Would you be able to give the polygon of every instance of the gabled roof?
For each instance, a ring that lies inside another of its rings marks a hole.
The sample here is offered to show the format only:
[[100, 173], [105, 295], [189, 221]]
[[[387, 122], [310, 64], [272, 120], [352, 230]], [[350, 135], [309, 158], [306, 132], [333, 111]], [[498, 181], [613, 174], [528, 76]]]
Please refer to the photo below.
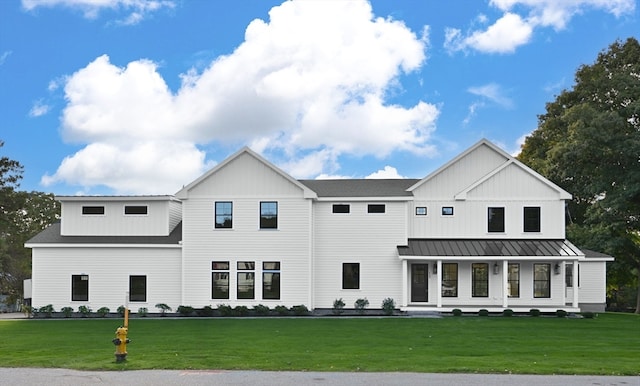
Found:
[[246, 146], [232, 155], [198, 178], [183, 188], [174, 195], [180, 199], [186, 199], [189, 191], [214, 174], [226, 166], [234, 160], [244, 154], [247, 154], [253, 157], [293, 184], [300, 188], [304, 193], [304, 198], [315, 198], [316, 194], [298, 181], [249, 148]]
[[578, 258], [584, 256], [583, 252], [567, 240], [558, 239], [441, 239], [409, 239], [407, 246], [397, 246], [398, 254], [402, 256], [447, 257], [565, 257]]
[[300, 180], [300, 182], [312, 190], [317, 193], [318, 197], [411, 197], [413, 194], [406, 189], [420, 180], [416, 179], [333, 179], [331, 180]]
[[483, 183], [508, 166], [513, 165], [521, 169], [552, 189], [558, 192], [561, 199], [571, 199], [572, 195], [561, 188], [532, 169], [522, 163], [515, 158], [486, 139], [481, 140], [421, 180], [408, 189], [410, 192], [414, 190], [439, 174], [481, 146], [485, 146], [491, 149], [505, 158], [505, 162], [491, 172], [482, 177], [474, 183], [456, 195], [455, 199], [465, 199], [468, 192]]
[[40, 244], [111, 244], [144, 245], [180, 245], [182, 238], [182, 221], [175, 227], [168, 236], [61, 236], [61, 224], [59, 221], [54, 223], [30, 239], [25, 244], [26, 247], [31, 247]]

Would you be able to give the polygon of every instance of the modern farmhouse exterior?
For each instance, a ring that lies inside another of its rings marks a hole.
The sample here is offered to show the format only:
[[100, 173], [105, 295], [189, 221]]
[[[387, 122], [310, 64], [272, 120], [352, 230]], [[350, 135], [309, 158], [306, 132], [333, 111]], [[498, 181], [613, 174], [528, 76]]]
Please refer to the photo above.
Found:
[[384, 298], [393, 298], [400, 309], [407, 311], [450, 311], [455, 308], [474, 313], [480, 309], [526, 311], [534, 307], [546, 311], [604, 310], [606, 262], [614, 258], [594, 252], [581, 250], [565, 239], [565, 203], [572, 196], [488, 141], [482, 140], [423, 179], [387, 179], [297, 180], [245, 147], [172, 196], [57, 196], [62, 205], [61, 220], [27, 242], [26, 246], [32, 249], [32, 305], [37, 308], [51, 303], [56, 307], [88, 305], [94, 309], [105, 306], [113, 310], [128, 301], [133, 311], [142, 306], [152, 310], [157, 303], [198, 307], [219, 305], [305, 305], [310, 309], [330, 309], [336, 299], [342, 298], [349, 308], [359, 298], [368, 298], [372, 308], [379, 308]]

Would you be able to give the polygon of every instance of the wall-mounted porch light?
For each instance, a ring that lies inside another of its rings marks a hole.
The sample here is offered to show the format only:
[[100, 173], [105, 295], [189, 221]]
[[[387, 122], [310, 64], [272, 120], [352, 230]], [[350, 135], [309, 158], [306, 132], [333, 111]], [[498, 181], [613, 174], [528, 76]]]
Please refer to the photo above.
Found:
[[560, 274], [560, 266], [557, 262], [554, 267], [554, 273], [556, 274]]
[[494, 262], [493, 268], [493, 272], [494, 274], [498, 274], [499, 272], [499, 266], [497, 262], [495, 264]]
[[437, 274], [437, 263], [434, 263], [433, 268], [433, 274]]

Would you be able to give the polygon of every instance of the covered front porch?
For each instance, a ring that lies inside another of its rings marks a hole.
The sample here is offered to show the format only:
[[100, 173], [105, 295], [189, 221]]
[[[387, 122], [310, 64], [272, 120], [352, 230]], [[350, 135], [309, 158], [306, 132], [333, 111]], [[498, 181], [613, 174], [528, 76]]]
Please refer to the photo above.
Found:
[[517, 312], [527, 312], [534, 307], [544, 313], [551, 313], [560, 309], [570, 312], [579, 312], [579, 289], [571, 285], [571, 278], [578, 277], [579, 261], [584, 259], [584, 254], [567, 240], [474, 240], [410, 239], [408, 245], [398, 247], [398, 255], [402, 262], [402, 297], [399, 306], [404, 311], [424, 312], [428, 311], [447, 312], [457, 309], [470, 313], [485, 309], [492, 313], [501, 312], [506, 308]]

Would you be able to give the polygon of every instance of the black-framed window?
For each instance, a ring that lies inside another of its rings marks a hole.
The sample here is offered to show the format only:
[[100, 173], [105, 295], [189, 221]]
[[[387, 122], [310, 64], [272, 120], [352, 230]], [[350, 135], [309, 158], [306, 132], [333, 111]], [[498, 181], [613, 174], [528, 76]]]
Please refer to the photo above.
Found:
[[255, 299], [255, 262], [251, 261], [238, 261], [237, 264], [237, 299]]
[[359, 289], [360, 269], [360, 263], [343, 263], [342, 282], [342, 289]]
[[129, 275], [129, 301], [134, 302], [146, 302], [147, 276], [145, 275]]
[[534, 289], [534, 298], [550, 298], [550, 290], [551, 268], [551, 264], [545, 263], [534, 263], [534, 275], [533, 279]]
[[221, 201], [219, 202], [215, 202], [215, 228], [232, 228], [233, 222], [233, 203], [229, 201]]
[[541, 232], [541, 212], [540, 207], [524, 207], [523, 211], [523, 215], [524, 221], [523, 228], [524, 232]]
[[71, 298], [72, 301], [88, 301], [89, 297], [89, 276], [83, 274], [81, 275], [72, 275]]
[[[565, 266], [565, 281], [566, 287], [573, 287], [574, 285], [573, 270], [573, 263], [567, 263]], [[578, 275], [577, 286], [580, 287], [580, 265], [578, 265]]]
[[132, 205], [128, 205], [124, 207], [124, 214], [127, 215], [147, 215], [148, 213], [148, 207], [145, 205], [138, 205], [134, 206]]
[[332, 213], [350, 213], [350, 205], [348, 204], [333, 204], [332, 209]]
[[427, 207], [416, 207], [415, 210], [415, 215], [420, 216], [427, 216]]
[[442, 263], [442, 297], [458, 297], [458, 263]]
[[509, 263], [508, 266], [508, 297], [518, 298], [519, 296], [520, 268], [520, 264], [516, 263]]
[[488, 232], [498, 232], [500, 233], [505, 232], [505, 207], [488, 207]]
[[368, 204], [367, 211], [369, 213], [385, 213], [386, 209], [386, 208], [385, 204]]
[[82, 214], [85, 215], [104, 215], [105, 213], [105, 207], [103, 206], [82, 206]]
[[281, 276], [280, 269], [280, 262], [263, 262], [262, 281], [262, 299], [280, 299], [280, 280]]
[[212, 261], [212, 292], [211, 299], [229, 299], [229, 268], [230, 266], [228, 261]]
[[489, 279], [489, 263], [472, 263], [472, 297], [489, 297], [489, 289], [488, 285]]
[[454, 207], [450, 206], [446, 206], [441, 208], [441, 212], [442, 216], [453, 216], [454, 214]]
[[260, 229], [277, 229], [278, 223], [278, 203], [269, 201], [270, 202], [260, 202]]

